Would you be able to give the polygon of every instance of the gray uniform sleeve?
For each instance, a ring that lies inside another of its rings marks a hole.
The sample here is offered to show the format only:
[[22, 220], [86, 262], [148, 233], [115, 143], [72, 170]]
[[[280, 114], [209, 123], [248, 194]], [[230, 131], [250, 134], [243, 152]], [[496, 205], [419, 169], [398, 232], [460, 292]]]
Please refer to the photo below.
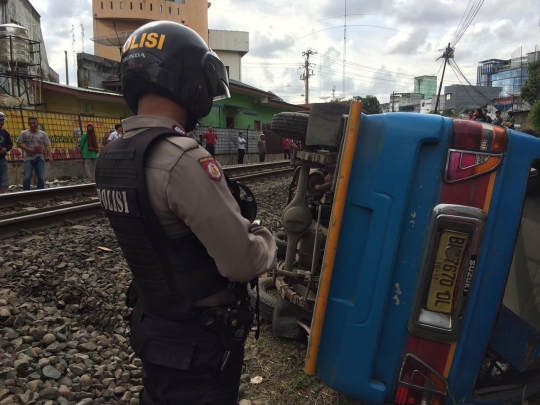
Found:
[[213, 180], [205, 170], [199, 159], [208, 158], [208, 153], [201, 148], [186, 151], [172, 169], [166, 190], [169, 209], [177, 215], [184, 222], [206, 247], [209, 254], [215, 260], [218, 270], [223, 276], [232, 281], [243, 282], [247, 281], [274, 268], [276, 264], [276, 246], [274, 238], [270, 231], [263, 227], [255, 227], [246, 219], [241, 216], [239, 207], [229, 190], [222, 174], [220, 181]]

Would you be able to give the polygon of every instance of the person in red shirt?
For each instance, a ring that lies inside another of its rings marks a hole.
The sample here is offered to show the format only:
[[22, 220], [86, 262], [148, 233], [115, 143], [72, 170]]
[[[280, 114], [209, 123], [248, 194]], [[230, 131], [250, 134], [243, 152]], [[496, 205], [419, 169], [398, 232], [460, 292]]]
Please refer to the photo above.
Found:
[[291, 141], [290, 139], [283, 139], [282, 142], [284, 154], [284, 159], [290, 159], [291, 157], [290, 153]]
[[202, 141], [206, 143], [206, 149], [215, 159], [215, 144], [217, 143], [218, 137], [217, 135], [214, 131], [213, 133], [213, 129], [210, 125], [208, 128], [208, 132], [202, 135]]

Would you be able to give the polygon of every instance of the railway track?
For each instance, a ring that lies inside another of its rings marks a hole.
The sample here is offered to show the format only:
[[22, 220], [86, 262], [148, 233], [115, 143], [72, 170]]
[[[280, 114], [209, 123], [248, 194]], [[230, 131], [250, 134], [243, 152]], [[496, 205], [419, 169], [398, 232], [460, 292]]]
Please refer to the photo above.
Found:
[[[37, 230], [59, 225], [63, 223], [71, 224], [75, 222], [93, 217], [101, 213], [102, 209], [96, 194], [94, 183], [23, 192], [7, 193], [0, 196], [0, 239], [11, 237], [22, 232], [29, 233]], [[228, 166], [223, 168], [225, 172], [232, 180], [246, 180], [291, 172], [293, 168], [288, 161], [281, 161], [241, 166]], [[78, 201], [72, 202], [73, 197]]]

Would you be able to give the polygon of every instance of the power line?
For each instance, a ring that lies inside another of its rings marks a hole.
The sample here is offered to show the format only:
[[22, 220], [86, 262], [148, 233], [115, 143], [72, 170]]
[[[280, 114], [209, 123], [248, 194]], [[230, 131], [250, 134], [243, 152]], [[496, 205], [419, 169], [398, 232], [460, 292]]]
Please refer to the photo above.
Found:
[[[330, 27], [315, 31], [301, 37], [295, 39], [294, 41], [297, 41], [301, 39], [305, 38], [314, 34], [328, 30], [340, 28], [344, 28], [343, 24], [342, 26]], [[393, 31], [397, 32], [401, 32], [398, 30], [386, 27], [374, 25], [367, 25], [361, 24], [359, 25], [348, 25], [348, 27], [366, 27], [379, 28]]]
[[[468, 80], [459, 67], [455, 61], [454, 59], [453, 61], [453, 65], [454, 63], [455, 67], [460, 74], [471, 87], [475, 92], [489, 102], [493, 101], [492, 100], [487, 98], [487, 97], [476, 89]], [[459, 78], [458, 79], [459, 81]]]
[[464, 18], [462, 18], [463, 25], [457, 30], [451, 43], [452, 49], [457, 44], [467, 30], [471, 23], [474, 19], [483, 4], [484, 0], [476, 0], [469, 9], [470, 1], [465, 12]]

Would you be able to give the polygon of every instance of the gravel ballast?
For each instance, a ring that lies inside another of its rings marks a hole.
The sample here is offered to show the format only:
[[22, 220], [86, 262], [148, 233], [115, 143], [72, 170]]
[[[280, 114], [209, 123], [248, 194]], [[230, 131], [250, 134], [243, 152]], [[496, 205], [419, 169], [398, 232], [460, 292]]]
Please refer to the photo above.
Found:
[[[56, 227], [48, 230], [0, 240], [0, 405], [19, 404], [51, 405], [56, 404], [138, 404], [142, 388], [141, 363], [129, 346], [128, 308], [124, 305], [125, 295], [131, 276], [106, 217], [102, 216], [70, 226]], [[281, 213], [284, 207], [291, 175], [284, 175], [246, 182], [252, 189], [259, 204], [259, 217], [264, 225], [275, 231], [279, 231]]]

